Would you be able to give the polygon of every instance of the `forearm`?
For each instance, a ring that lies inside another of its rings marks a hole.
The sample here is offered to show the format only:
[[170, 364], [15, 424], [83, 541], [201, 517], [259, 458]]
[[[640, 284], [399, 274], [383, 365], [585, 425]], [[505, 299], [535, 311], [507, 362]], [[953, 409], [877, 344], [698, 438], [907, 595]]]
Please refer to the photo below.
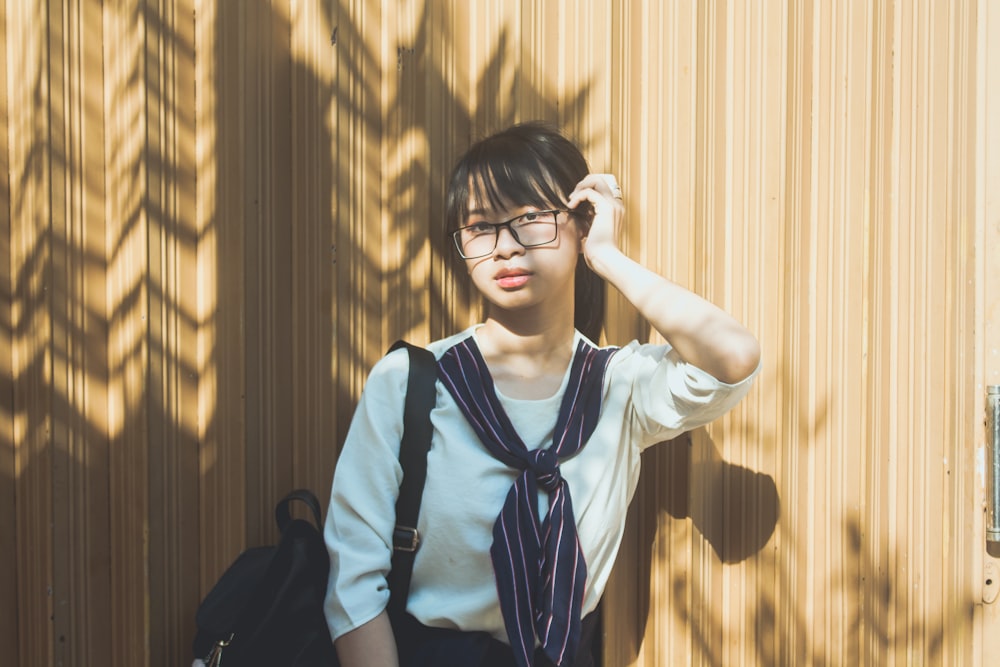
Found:
[[343, 635], [336, 640], [335, 645], [342, 667], [399, 667], [396, 645], [388, 615], [384, 610], [379, 616], [359, 627]]
[[753, 372], [759, 361], [760, 352], [757, 340], [745, 327], [717, 306], [635, 262], [615, 248], [606, 248], [587, 257], [593, 269], [615, 287], [666, 340], [684, 360], [711, 374], [722, 382], [735, 383], [745, 378]]

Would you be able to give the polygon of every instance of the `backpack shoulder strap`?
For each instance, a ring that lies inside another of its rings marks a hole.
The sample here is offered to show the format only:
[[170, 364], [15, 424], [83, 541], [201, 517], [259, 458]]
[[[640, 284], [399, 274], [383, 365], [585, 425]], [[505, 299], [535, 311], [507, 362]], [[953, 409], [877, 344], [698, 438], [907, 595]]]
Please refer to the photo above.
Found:
[[403, 433], [399, 457], [403, 475], [396, 507], [396, 525], [393, 536], [393, 553], [388, 581], [390, 590], [389, 613], [396, 616], [405, 611], [415, 555], [421, 539], [417, 529], [417, 522], [426, 475], [427, 455], [431, 443], [432, 429], [429, 415], [436, 401], [437, 362], [432, 352], [399, 340], [390, 348], [390, 352], [404, 346], [409, 354], [410, 363], [404, 411]]

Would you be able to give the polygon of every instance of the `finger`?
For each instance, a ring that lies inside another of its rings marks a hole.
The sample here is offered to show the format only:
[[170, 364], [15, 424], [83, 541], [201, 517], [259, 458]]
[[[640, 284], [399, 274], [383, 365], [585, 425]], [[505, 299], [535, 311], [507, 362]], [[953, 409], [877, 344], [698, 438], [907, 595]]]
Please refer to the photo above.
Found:
[[588, 188], [596, 190], [604, 194], [612, 192], [614, 188], [619, 187], [615, 178], [612, 174], [605, 174], [591, 173], [586, 176], [576, 185], [576, 189], [584, 189]]
[[581, 184], [574, 191], [567, 200], [567, 208], [574, 209], [583, 201], [588, 201], [597, 209], [602, 209], [607, 206], [623, 206], [623, 201], [619, 192], [617, 196], [610, 193], [606, 183], [600, 186], [596, 183], [591, 184], [594, 186], [589, 186], [581, 180]]
[[598, 174], [589, 174], [577, 184], [573, 194], [584, 189], [590, 189], [595, 191], [603, 196], [621, 200], [622, 198], [622, 190], [613, 174], [605, 173]]

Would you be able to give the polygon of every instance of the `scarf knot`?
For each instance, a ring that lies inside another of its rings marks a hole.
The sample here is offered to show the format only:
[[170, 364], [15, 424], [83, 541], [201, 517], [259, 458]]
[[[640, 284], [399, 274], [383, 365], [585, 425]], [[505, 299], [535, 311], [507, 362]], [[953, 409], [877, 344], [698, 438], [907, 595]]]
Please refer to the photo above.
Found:
[[[522, 471], [509, 491], [493, 528], [493, 543], [490, 550], [502, 616], [518, 667], [533, 666], [536, 638], [548, 658], [559, 667], [573, 664], [580, 639], [582, 603], [587, 573], [585, 560], [579, 543], [569, 486], [561, 476], [559, 462], [578, 454], [596, 427], [602, 405], [604, 372], [615, 348], [598, 349], [581, 339], [574, 354], [566, 388], [555, 423], [552, 446], [529, 451], [514, 428], [497, 395], [491, 375], [474, 339], [470, 336], [446, 351], [439, 360], [439, 376], [488, 453], [507, 465]], [[543, 521], [538, 513], [538, 488], [549, 492], [548, 512]]]
[[559, 469], [558, 458], [549, 448], [536, 450], [532, 453], [530, 469], [534, 474], [539, 485], [542, 489], [548, 492], [556, 491], [562, 479]]

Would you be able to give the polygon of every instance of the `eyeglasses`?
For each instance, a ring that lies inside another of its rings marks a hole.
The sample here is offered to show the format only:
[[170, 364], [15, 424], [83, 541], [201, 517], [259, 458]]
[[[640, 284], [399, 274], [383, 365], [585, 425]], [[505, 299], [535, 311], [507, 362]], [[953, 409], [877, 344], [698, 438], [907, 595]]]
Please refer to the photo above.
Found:
[[558, 214], [568, 212], [560, 209], [527, 212], [501, 223], [475, 222], [451, 233], [459, 253], [463, 259], [476, 259], [492, 254], [497, 245], [500, 229], [506, 227], [517, 242], [524, 248], [529, 248], [544, 245], [555, 241], [558, 235]]

